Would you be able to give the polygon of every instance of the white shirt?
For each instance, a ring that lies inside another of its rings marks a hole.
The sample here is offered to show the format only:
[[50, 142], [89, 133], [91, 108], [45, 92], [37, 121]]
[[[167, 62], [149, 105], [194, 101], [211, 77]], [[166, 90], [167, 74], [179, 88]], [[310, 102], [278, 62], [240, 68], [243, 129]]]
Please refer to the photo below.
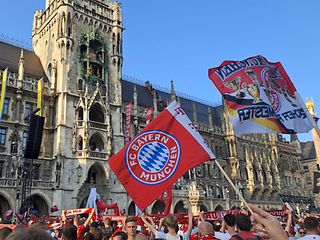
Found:
[[157, 231], [155, 235], [155, 238], [160, 238], [168, 240], [180, 240], [180, 236], [182, 236], [182, 239], [185, 240], [189, 240], [189, 236], [188, 233], [180, 234], [182, 235], [177, 234], [176, 236], [173, 236], [168, 233], [166, 234], [167, 233]]
[[220, 240], [228, 240], [232, 237], [231, 236], [227, 231], [226, 233], [214, 231], [216, 232], [214, 233], [216, 238]]
[[297, 239], [299, 240], [320, 240], [320, 236], [318, 235], [305, 235], [304, 237], [300, 238]]

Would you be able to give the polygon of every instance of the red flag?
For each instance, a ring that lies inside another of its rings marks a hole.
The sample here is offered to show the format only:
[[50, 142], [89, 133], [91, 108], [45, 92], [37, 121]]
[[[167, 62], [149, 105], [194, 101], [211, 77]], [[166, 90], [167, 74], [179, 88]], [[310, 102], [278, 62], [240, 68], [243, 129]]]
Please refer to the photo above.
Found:
[[218, 67], [209, 69], [209, 77], [223, 96], [231, 119], [233, 124], [236, 135], [251, 133], [270, 133], [274, 132], [289, 133], [298, 133], [307, 132], [315, 126], [315, 123], [293, 84], [280, 62], [270, 62], [265, 58], [261, 56], [256, 56], [240, 61], [225, 61]]
[[146, 118], [146, 125], [147, 125], [152, 121], [153, 113], [153, 108], [151, 107], [147, 109]]
[[162, 193], [158, 199], [165, 202], [164, 214], [169, 214], [170, 212], [170, 210], [172, 202], [172, 191], [173, 185], [172, 185]]
[[59, 209], [57, 205], [53, 205], [50, 209], [50, 211], [51, 213], [59, 211]]
[[214, 155], [183, 110], [177, 102], [173, 102], [163, 111], [138, 135], [132, 140], [121, 150], [108, 161], [111, 168], [138, 207], [143, 210], [180, 177], [191, 168], [216, 157]]

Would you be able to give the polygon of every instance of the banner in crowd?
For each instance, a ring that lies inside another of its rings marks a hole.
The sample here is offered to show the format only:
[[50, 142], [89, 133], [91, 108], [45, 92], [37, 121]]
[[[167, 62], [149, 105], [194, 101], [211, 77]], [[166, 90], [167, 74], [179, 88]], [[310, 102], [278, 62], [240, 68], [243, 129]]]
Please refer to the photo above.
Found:
[[75, 209], [67, 210], [66, 209], [65, 216], [71, 216], [83, 214], [90, 214], [93, 208], [79, 208], [81, 209]]
[[163, 111], [130, 142], [121, 150], [115, 155], [108, 160], [109, 165], [138, 207], [143, 210], [156, 199], [171, 185], [186, 172], [190, 169], [204, 162], [216, 158], [212, 152], [183, 110], [177, 102], [173, 102]]
[[131, 138], [131, 119], [132, 111], [133, 107], [132, 102], [128, 102], [126, 105], [125, 111], [126, 119], [125, 124], [126, 122], [125, 127], [125, 143], [129, 142]]
[[320, 192], [320, 172], [314, 172], [314, 177], [313, 186], [314, 184], [313, 189], [313, 193], [315, 194], [319, 194]]
[[8, 68], [6, 68], [2, 73], [1, 91], [0, 104], [0, 123], [2, 119], [2, 116], [3, 108], [5, 99], [6, 92], [6, 88], [8, 77]]
[[235, 134], [238, 135], [250, 133], [270, 133], [274, 132], [287, 133], [302, 133], [310, 131], [315, 125], [314, 121], [305, 106], [292, 82], [280, 62], [273, 63], [268, 61], [263, 56], [256, 56], [240, 61], [225, 61], [218, 67], [209, 69], [209, 77], [223, 96], [231, 119], [233, 123]]

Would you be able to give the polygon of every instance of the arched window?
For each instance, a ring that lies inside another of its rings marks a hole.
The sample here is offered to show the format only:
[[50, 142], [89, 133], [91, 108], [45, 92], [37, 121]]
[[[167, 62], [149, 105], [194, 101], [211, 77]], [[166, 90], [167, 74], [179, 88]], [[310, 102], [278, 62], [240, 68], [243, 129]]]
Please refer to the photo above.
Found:
[[92, 121], [103, 123], [104, 123], [104, 110], [100, 104], [99, 103], [95, 103], [91, 106], [89, 114], [89, 120]]
[[78, 109], [78, 120], [82, 121], [83, 119], [83, 109], [84, 108], [80, 107]]
[[92, 135], [89, 142], [89, 146], [91, 151], [99, 152], [103, 152], [105, 150], [104, 143], [103, 139], [99, 133], [96, 133]]
[[78, 150], [83, 150], [83, 139], [80, 135], [78, 138]]

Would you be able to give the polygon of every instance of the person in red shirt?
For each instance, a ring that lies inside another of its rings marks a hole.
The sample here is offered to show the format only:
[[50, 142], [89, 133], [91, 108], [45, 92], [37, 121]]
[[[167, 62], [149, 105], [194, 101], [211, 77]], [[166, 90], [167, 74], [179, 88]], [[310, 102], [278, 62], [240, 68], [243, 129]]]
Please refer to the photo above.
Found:
[[243, 213], [239, 213], [235, 215], [235, 222], [238, 230], [238, 234], [235, 235], [230, 238], [230, 240], [257, 240], [261, 239], [260, 237], [256, 235], [251, 231], [252, 227], [252, 224], [250, 219], [249, 216]]
[[84, 232], [86, 228], [89, 224], [93, 216], [95, 211], [94, 208], [93, 208], [87, 219], [84, 224], [80, 225], [79, 224], [78, 218], [76, 216], [74, 219], [74, 224], [77, 228], [77, 234], [78, 240], [83, 240], [83, 238]]

